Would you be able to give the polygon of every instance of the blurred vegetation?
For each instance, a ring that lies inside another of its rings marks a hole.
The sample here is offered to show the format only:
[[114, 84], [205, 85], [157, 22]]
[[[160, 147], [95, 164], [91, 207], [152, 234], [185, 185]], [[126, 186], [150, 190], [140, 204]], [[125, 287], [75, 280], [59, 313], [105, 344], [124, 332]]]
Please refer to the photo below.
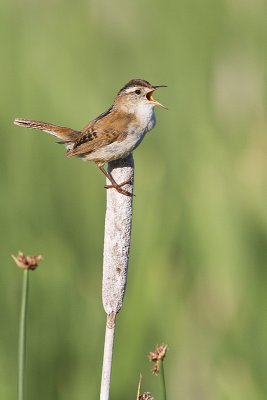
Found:
[[110, 105], [116, 92], [131, 78], [143, 78], [155, 84], [169, 84], [168, 88], [158, 92], [157, 97], [170, 110], [157, 109], [158, 124], [135, 153], [136, 170], [133, 233], [127, 292], [124, 306], [119, 317], [114, 357], [111, 399], [135, 398], [139, 373], [143, 372], [143, 390], [157, 394], [160, 382], [150, 374], [147, 354], [157, 343], [168, 342], [169, 350], [165, 366], [169, 399], [204, 400], [225, 399], [266, 400], [267, 270], [267, 139], [266, 135], [267, 3], [263, 0], [226, 0], [134, 1], [11, 1], [3, 0], [0, 5], [1, 59], [1, 157], [0, 180], [1, 268], [0, 399], [14, 399], [16, 395], [17, 347], [21, 275], [9, 257], [20, 249], [27, 254], [42, 254], [45, 262], [31, 275], [27, 378], [27, 399], [98, 399], [101, 372], [105, 318], [101, 303], [102, 250], [105, 206], [104, 177], [93, 164], [65, 158], [63, 149], [49, 135], [16, 127], [12, 122], [15, 117], [25, 117], [80, 128]]

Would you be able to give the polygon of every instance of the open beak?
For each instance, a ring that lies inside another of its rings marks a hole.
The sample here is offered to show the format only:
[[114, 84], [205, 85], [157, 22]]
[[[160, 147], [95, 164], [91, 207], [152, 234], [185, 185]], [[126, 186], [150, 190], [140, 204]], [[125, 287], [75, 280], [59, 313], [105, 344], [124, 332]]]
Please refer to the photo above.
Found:
[[146, 98], [147, 96], [148, 101], [156, 105], [163, 107], [165, 109], [167, 109], [167, 107], [166, 107], [153, 98], [152, 95], [155, 90], [162, 87], [168, 87], [165, 85], [159, 85], [155, 86], [151, 86], [153, 87], [153, 90], [147, 93]]

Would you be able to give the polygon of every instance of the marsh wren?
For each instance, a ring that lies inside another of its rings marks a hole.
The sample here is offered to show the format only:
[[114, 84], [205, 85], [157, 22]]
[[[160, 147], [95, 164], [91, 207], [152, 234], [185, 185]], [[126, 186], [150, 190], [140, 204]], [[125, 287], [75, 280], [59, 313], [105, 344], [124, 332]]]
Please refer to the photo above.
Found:
[[132, 194], [121, 187], [130, 182], [117, 183], [112, 176], [104, 167], [105, 163], [127, 157], [142, 141], [146, 133], [154, 127], [156, 122], [154, 108], [157, 105], [166, 108], [152, 97], [153, 92], [160, 87], [167, 87], [164, 85], [154, 86], [145, 80], [135, 79], [127, 83], [118, 93], [112, 106], [106, 111], [90, 122], [80, 131], [39, 121], [20, 119], [15, 119], [14, 124], [21, 126], [41, 130], [62, 139], [57, 143], [65, 145], [68, 157], [77, 156], [86, 161], [93, 161], [109, 180], [112, 183], [104, 188], [114, 188], [120, 193], [129, 196]]

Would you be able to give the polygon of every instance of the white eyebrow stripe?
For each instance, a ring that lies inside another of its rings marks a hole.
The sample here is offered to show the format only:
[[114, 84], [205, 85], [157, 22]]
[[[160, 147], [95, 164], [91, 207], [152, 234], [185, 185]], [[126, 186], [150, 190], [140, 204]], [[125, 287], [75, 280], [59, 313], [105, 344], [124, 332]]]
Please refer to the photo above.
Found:
[[133, 86], [135, 87], [130, 87], [125, 90], [126, 93], [130, 93], [136, 91], [134, 90], [138, 90], [141, 88], [137, 86]]

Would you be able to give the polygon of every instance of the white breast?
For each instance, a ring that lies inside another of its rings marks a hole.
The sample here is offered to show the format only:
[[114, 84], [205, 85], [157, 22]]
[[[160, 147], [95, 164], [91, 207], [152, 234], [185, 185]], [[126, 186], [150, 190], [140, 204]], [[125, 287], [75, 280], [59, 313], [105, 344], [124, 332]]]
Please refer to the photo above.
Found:
[[147, 105], [140, 104], [136, 111], [136, 117], [139, 122], [141, 130], [142, 128], [144, 132], [145, 133], [149, 131], [154, 127], [156, 123], [156, 119], [153, 105], [152, 107]]

